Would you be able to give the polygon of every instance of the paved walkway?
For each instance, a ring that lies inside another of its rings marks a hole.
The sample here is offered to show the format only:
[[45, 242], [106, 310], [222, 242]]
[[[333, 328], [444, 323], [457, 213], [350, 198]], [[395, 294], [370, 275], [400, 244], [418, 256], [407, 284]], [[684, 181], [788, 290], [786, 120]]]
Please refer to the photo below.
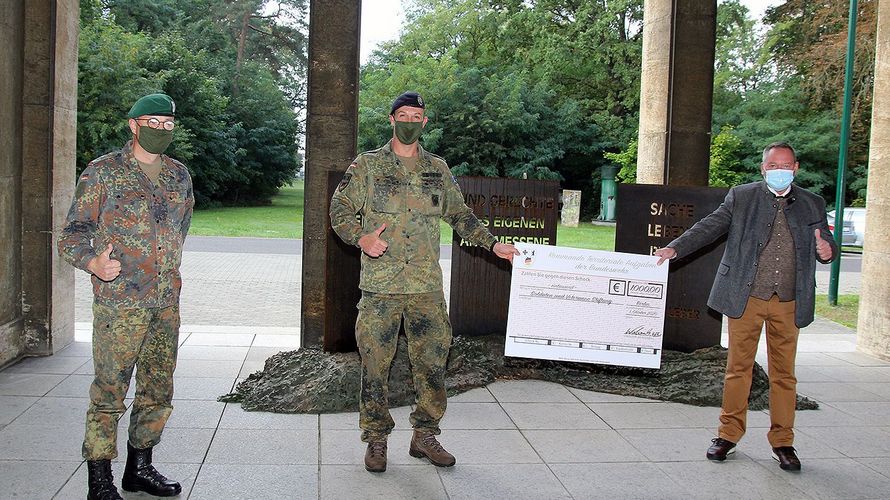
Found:
[[[539, 381], [501, 381], [450, 399], [440, 441], [458, 457], [457, 467], [439, 469], [407, 455], [410, 434], [405, 407], [393, 411], [398, 426], [390, 441], [390, 464], [387, 472], [374, 476], [363, 470], [356, 414], [288, 415], [241, 411], [240, 405], [216, 402], [216, 397], [230, 391], [238, 380], [261, 368], [265, 359], [280, 350], [297, 348], [298, 303], [289, 314], [292, 300], [268, 289], [286, 285], [285, 275], [299, 276], [299, 263], [286, 267], [293, 257], [188, 251], [185, 265], [194, 293], [183, 300], [215, 311], [195, 313], [183, 328], [176, 377], [175, 409], [154, 456], [161, 469], [184, 483], [183, 499], [354, 498], [420, 499], [665, 498], [889, 498], [890, 483], [890, 364], [855, 352], [855, 332], [822, 319], [802, 331], [797, 361], [798, 391], [821, 402], [821, 410], [798, 412], [796, 445], [804, 465], [801, 473], [782, 472], [771, 458], [766, 438], [769, 422], [767, 411], [749, 413], [749, 432], [734, 457], [718, 465], [703, 458], [720, 410], [571, 389]], [[52, 357], [22, 361], [0, 373], [0, 498], [85, 498], [86, 470], [79, 453], [92, 366], [88, 311], [78, 307], [77, 342]], [[259, 327], [232, 323], [250, 317], [268, 320]], [[211, 297], [207, 287], [224, 285], [235, 289]], [[124, 464], [118, 459], [114, 466], [118, 485]], [[124, 449], [125, 425], [121, 425], [118, 449]], [[264, 312], [238, 311], [244, 303]], [[757, 357], [765, 364], [763, 344]]]
[[[397, 429], [391, 439], [389, 470], [373, 476], [363, 470], [356, 414], [294, 415], [243, 412], [239, 405], [215, 402], [216, 396], [228, 392], [238, 379], [261, 367], [264, 359], [282, 348], [268, 345], [292, 336], [254, 334], [249, 326], [236, 333], [184, 332], [176, 376], [175, 410], [155, 455], [161, 469], [184, 482], [184, 499], [347, 498], [617, 498], [887, 498], [890, 483], [890, 364], [854, 352], [854, 333], [821, 320], [802, 333], [798, 361], [799, 391], [822, 402], [821, 410], [798, 412], [796, 443], [805, 468], [800, 474], [785, 473], [771, 460], [765, 435], [769, 424], [767, 412], [750, 412], [750, 431], [733, 458], [719, 465], [703, 459], [719, 410], [572, 389], [539, 381], [501, 381], [450, 399], [440, 440], [459, 458], [457, 467], [442, 470], [408, 456], [408, 407], [395, 410]], [[89, 343], [78, 342], [50, 358], [26, 360], [0, 373], [0, 497], [84, 499], [86, 475], [79, 451], [92, 364]], [[115, 463], [118, 481], [124, 465]], [[124, 449], [124, 424], [118, 446]]]

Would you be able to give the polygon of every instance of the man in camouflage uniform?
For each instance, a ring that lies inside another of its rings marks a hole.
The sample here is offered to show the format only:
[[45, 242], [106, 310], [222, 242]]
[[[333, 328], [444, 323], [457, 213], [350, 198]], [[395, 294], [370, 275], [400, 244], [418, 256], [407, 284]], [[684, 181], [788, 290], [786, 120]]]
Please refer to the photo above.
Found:
[[152, 465], [152, 448], [157, 444], [172, 409], [173, 379], [178, 344], [181, 249], [189, 228], [194, 200], [191, 179], [186, 166], [162, 154], [172, 141], [175, 106], [171, 98], [163, 94], [152, 94], [139, 99], [128, 112], [128, 124], [134, 138], [121, 149], [92, 161], [79, 178], [72, 205], [58, 244], [59, 252], [70, 264], [92, 274], [94, 299], [93, 356], [95, 378], [91, 388], [82, 453], [88, 464], [89, 499], [121, 499], [113, 482], [110, 460], [117, 456], [116, 441], [118, 421], [126, 409], [124, 399], [136, 365], [136, 392], [129, 425], [128, 456], [121, 487], [127, 491], [143, 491], [156, 496], [175, 496], [181, 492], [180, 484], [161, 475]]
[[500, 257], [511, 261], [517, 252], [513, 246], [498, 242], [465, 204], [460, 190], [445, 161], [420, 147], [418, 140], [426, 121], [424, 100], [416, 92], [406, 92], [395, 100], [391, 109], [392, 140], [382, 148], [359, 155], [346, 172], [331, 201], [330, 215], [333, 229], [344, 241], [362, 248], [360, 287], [362, 291], [356, 328], [356, 337], [362, 361], [360, 420], [363, 441], [368, 443], [364, 465], [369, 472], [381, 472], [386, 470], [386, 440], [394, 426], [387, 404], [387, 379], [396, 348], [400, 324], [403, 317], [416, 395], [416, 409], [409, 417], [414, 430], [409, 452], [413, 457], [426, 458], [435, 466], [454, 466], [455, 459], [435, 438], [440, 433], [439, 422], [446, 409], [445, 369], [451, 342], [451, 327], [445, 305], [439, 262], [440, 219], [444, 219], [467, 241], [490, 249]]

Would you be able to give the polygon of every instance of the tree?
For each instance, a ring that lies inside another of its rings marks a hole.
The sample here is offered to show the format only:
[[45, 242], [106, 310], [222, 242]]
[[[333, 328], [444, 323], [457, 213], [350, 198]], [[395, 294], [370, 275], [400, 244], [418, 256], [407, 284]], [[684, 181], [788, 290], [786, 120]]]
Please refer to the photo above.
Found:
[[740, 95], [756, 90], [761, 84], [775, 81], [775, 66], [770, 60], [770, 54], [763, 44], [764, 35], [757, 30], [755, 20], [751, 18], [749, 10], [737, 0], [722, 0], [717, 10], [717, 41], [715, 49], [715, 100], [721, 99], [721, 93], [734, 93]]
[[128, 106], [145, 93], [163, 91], [178, 103], [177, 122], [170, 154], [186, 163], [192, 173], [198, 205], [264, 203], [283, 185], [293, 179], [300, 167], [297, 140], [303, 129], [299, 113], [305, 108], [305, 0], [194, 0], [186, 3], [169, 0], [84, 0], [81, 4], [82, 33], [80, 50], [78, 152], [82, 167], [94, 156], [119, 147], [130, 137], [124, 118]]
[[743, 165], [739, 158], [741, 152], [742, 142], [737, 136], [733, 134], [731, 126], [724, 126], [718, 134], [712, 137], [710, 150], [709, 173], [709, 185], [717, 187], [731, 187], [744, 182], [745, 178]]
[[[839, 116], [842, 106], [847, 45], [849, 2], [798, 0], [787, 0], [782, 4], [768, 10], [766, 20], [771, 26], [767, 42], [781, 69], [788, 74], [800, 77], [800, 89], [811, 107], [816, 110], [834, 111]], [[849, 155], [853, 165], [866, 165], [868, 159], [877, 23], [877, 0], [859, 0], [855, 52], [850, 150]]]
[[565, 187], [584, 191], [585, 213], [592, 214], [597, 208], [599, 166], [604, 165], [603, 150], [616, 149], [635, 136], [639, 102], [640, 19], [642, 2], [638, 0], [600, 2], [499, 0], [416, 0], [407, 4], [407, 22], [399, 40], [383, 46], [361, 70], [359, 149], [375, 148], [392, 135], [386, 118], [392, 98], [410, 88], [427, 97], [431, 120], [423, 137], [424, 146], [450, 160], [455, 174], [561, 179]]
[[637, 165], [638, 143], [635, 139], [629, 143], [627, 148], [623, 151], [617, 153], [607, 152], [603, 156], [621, 168], [616, 176], [616, 180], [621, 183], [632, 184], [636, 183]]
[[785, 9], [780, 16], [775, 9], [768, 14], [767, 22], [772, 24], [765, 33], [754, 30], [748, 11], [735, 0], [725, 0], [718, 6], [718, 20], [711, 160], [712, 183], [716, 174], [722, 183], [752, 181], [760, 178], [759, 167], [762, 149], [769, 143], [780, 140], [789, 142], [798, 150], [801, 167], [796, 182], [822, 195], [829, 203], [833, 203], [839, 130], [838, 112], [833, 108], [816, 105], [808, 89], [812, 84], [809, 77], [799, 72], [794, 65], [804, 63], [792, 48], [804, 46], [798, 24], [803, 11], [787, 11], [789, 4], [797, 3], [803, 9], [824, 9], [815, 3], [790, 1], [776, 9]]
[[777, 141], [786, 141], [792, 144], [797, 150], [801, 168], [797, 175], [795, 182], [820, 194], [830, 202], [833, 198], [834, 175], [838, 150], [837, 141], [837, 119], [833, 112], [812, 110], [808, 107], [805, 99], [801, 98], [800, 83], [797, 79], [790, 78], [782, 82], [764, 85], [755, 91], [747, 92], [732, 108], [721, 110], [721, 126], [729, 125], [733, 127], [732, 132], [740, 141], [737, 159], [748, 181], [760, 178], [759, 170], [762, 149], [768, 144]]
[[[90, 57], [80, 57], [78, 64], [78, 112], [77, 143], [78, 173], [82, 170], [88, 162], [99, 155], [120, 147], [131, 136], [124, 119], [131, 103], [157, 87], [152, 75], [141, 66], [140, 55], [148, 51], [152, 43], [146, 35], [129, 33], [110, 21], [100, 18], [81, 27], [79, 42], [80, 54], [90, 54]], [[91, 4], [84, 2], [85, 7]]]

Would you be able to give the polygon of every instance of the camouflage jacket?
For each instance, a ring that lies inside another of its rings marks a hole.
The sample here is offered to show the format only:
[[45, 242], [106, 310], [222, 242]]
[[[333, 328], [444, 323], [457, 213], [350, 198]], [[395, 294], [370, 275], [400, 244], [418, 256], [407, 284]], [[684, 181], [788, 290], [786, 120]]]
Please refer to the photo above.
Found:
[[464, 240], [490, 249], [496, 240], [465, 203], [459, 187], [443, 159], [419, 148], [416, 169], [410, 170], [398, 160], [389, 143], [382, 148], [360, 154], [348, 169], [331, 200], [330, 215], [333, 229], [347, 243], [358, 246], [358, 238], [377, 229], [382, 223], [388, 226], [381, 236], [389, 245], [385, 253], [376, 259], [362, 253], [360, 288], [368, 292], [403, 294], [424, 293], [442, 290], [442, 275], [439, 263], [440, 219], [446, 220]]
[[113, 247], [111, 258], [121, 262], [121, 275], [108, 283], [92, 275], [92, 283], [96, 302], [109, 306], [130, 307], [167, 307], [178, 303], [181, 284], [180, 268], [183, 244], [189, 228], [194, 201], [191, 179], [186, 166], [162, 154], [163, 164], [157, 186], [151, 182], [143, 172], [132, 154], [132, 143], [128, 142], [122, 150], [105, 155], [91, 162], [80, 176], [70, 211], [58, 242], [59, 254], [78, 269], [87, 270], [87, 264], [110, 243]]

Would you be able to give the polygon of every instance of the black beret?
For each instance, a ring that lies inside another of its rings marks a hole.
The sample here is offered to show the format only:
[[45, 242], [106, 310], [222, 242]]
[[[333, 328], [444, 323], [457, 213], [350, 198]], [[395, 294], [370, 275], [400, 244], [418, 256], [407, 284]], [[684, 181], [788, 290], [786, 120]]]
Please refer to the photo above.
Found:
[[407, 91], [396, 98], [392, 105], [390, 114], [393, 115], [397, 109], [403, 106], [410, 106], [425, 109], [425, 104], [423, 99], [417, 92], [411, 91]]

